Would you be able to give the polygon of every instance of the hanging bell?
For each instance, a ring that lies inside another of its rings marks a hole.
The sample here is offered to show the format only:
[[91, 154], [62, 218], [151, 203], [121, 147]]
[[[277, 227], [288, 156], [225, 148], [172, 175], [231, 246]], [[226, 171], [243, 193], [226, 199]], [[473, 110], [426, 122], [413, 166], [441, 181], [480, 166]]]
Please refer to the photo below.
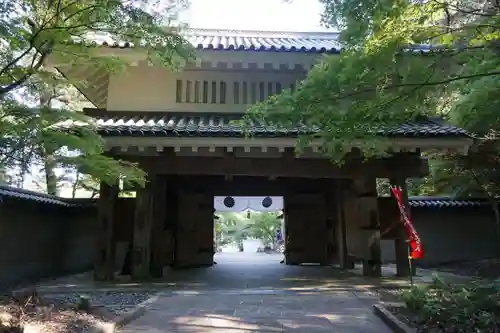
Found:
[[247, 219], [250, 219], [251, 215], [250, 210], [247, 210]]

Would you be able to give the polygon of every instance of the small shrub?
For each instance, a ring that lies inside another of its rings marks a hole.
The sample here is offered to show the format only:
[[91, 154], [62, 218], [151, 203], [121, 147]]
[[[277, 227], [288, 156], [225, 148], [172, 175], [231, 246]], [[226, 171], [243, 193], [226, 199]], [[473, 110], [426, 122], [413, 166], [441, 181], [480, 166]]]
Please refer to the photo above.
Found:
[[496, 332], [500, 327], [500, 287], [496, 284], [490, 284], [470, 283], [466, 285], [452, 285], [436, 277], [432, 283], [426, 286], [416, 286], [406, 291], [402, 292], [401, 297], [406, 305], [407, 309], [412, 311], [416, 315], [415, 320], [418, 325], [424, 325], [427, 327], [434, 327], [442, 329], [451, 329], [465, 332], [469, 332], [468, 328], [473, 329], [473, 332]]
[[415, 310], [417, 311], [422, 309], [426, 302], [427, 292], [426, 287], [415, 286], [410, 289], [402, 292], [401, 295], [402, 299], [405, 303], [408, 309]]
[[85, 295], [81, 295], [79, 298], [79, 302], [78, 302], [76, 307], [78, 311], [90, 312], [91, 308], [90, 299], [89, 297]]

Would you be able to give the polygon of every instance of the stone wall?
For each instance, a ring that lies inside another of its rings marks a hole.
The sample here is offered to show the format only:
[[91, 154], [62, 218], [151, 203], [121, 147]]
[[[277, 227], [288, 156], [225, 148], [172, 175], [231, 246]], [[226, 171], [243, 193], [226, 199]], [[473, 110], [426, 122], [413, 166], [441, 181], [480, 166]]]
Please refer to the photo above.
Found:
[[96, 212], [96, 208], [88, 205], [88, 201], [82, 202], [66, 202], [54, 197], [37, 194], [29, 191], [0, 187], [0, 291], [11, 286], [37, 281], [42, 278], [58, 276], [86, 271], [92, 268], [94, 259]]

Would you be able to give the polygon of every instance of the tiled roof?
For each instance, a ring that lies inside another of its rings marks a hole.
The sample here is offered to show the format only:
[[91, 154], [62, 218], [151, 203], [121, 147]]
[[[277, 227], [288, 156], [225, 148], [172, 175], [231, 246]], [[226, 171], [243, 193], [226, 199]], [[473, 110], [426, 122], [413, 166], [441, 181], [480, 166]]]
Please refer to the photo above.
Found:
[[446, 197], [411, 197], [409, 199], [410, 207], [415, 208], [450, 208], [473, 207], [488, 206], [489, 204], [486, 199], [473, 199], [475, 198], [467, 199], [457, 199]]
[[[332, 32], [276, 32], [254, 31], [221, 30], [207, 29], [186, 29], [180, 33], [194, 47], [200, 50], [243, 51], [261, 51], [284, 52], [332, 53], [336, 53], [340, 52], [342, 48], [338, 40], [338, 33]], [[135, 45], [131, 42], [115, 40], [108, 36], [98, 35], [94, 35], [84, 40], [86, 45], [93, 46], [104, 46], [116, 48], [133, 48], [139, 46], [144, 46], [144, 42], [140, 45]], [[81, 43], [81, 40], [75, 40], [76, 43]]]
[[[240, 51], [300, 52], [305, 53], [339, 53], [343, 48], [339, 40], [339, 33], [335, 32], [296, 32], [262, 31], [229, 30], [213, 29], [185, 29], [180, 33], [184, 38], [188, 42], [194, 47], [199, 50]], [[74, 39], [74, 43], [83, 43], [89, 46], [101, 46], [115, 48], [128, 48], [143, 47], [147, 44], [144, 42], [137, 45], [129, 41], [117, 40], [107, 35], [100, 34], [96, 35], [94, 34], [84, 39]], [[414, 45], [405, 49], [405, 52], [410, 52], [418, 54], [424, 54], [442, 50], [443, 48], [427, 44]]]
[[[0, 185], [0, 199], [7, 198], [21, 200], [27, 200], [37, 202], [43, 204], [47, 204], [68, 207], [86, 207], [95, 205], [97, 199], [68, 199], [28, 190], [16, 188], [4, 185]], [[410, 208], [453, 208], [476, 207], [482, 207], [490, 205], [486, 199], [471, 198], [467, 199], [456, 199], [448, 197], [409, 197]]]
[[[233, 121], [241, 120], [241, 115], [232, 114], [196, 113], [150, 113], [142, 115], [121, 113], [115, 115], [111, 113], [96, 118], [99, 132], [104, 136], [199, 136], [222, 137], [234, 137], [243, 136], [243, 129]], [[466, 131], [451, 125], [429, 120], [424, 120], [404, 124], [396, 127], [378, 131], [380, 135], [388, 136], [421, 137], [462, 137], [467, 136]], [[252, 123], [249, 129], [255, 136], [266, 137], [292, 137], [309, 132], [302, 128], [286, 129], [259, 122]]]
[[13, 187], [8, 186], [4, 185], [0, 185], [0, 198], [9, 198], [23, 200], [28, 200], [40, 203], [47, 204], [51, 204], [61, 206], [70, 206], [70, 204], [63, 199], [58, 197], [46, 194]]

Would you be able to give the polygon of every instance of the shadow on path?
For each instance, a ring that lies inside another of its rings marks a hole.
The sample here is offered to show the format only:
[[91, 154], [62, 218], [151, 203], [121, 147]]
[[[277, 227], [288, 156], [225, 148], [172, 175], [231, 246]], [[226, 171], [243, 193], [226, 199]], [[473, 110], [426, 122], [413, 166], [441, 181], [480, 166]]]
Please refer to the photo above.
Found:
[[[281, 255], [233, 253], [223, 253], [216, 256], [217, 265], [207, 268], [173, 271], [163, 283], [171, 287], [162, 290], [157, 301], [150, 306], [146, 314], [122, 329], [123, 333], [203, 332], [218, 333], [267, 332], [291, 332], [318, 333], [345, 332], [388, 333], [389, 331], [381, 321], [372, 314], [371, 306], [376, 300], [372, 297], [368, 297], [353, 284], [355, 274], [330, 267], [310, 266], [287, 266], [279, 263]], [[359, 278], [358, 284], [362, 284], [363, 279]]]

